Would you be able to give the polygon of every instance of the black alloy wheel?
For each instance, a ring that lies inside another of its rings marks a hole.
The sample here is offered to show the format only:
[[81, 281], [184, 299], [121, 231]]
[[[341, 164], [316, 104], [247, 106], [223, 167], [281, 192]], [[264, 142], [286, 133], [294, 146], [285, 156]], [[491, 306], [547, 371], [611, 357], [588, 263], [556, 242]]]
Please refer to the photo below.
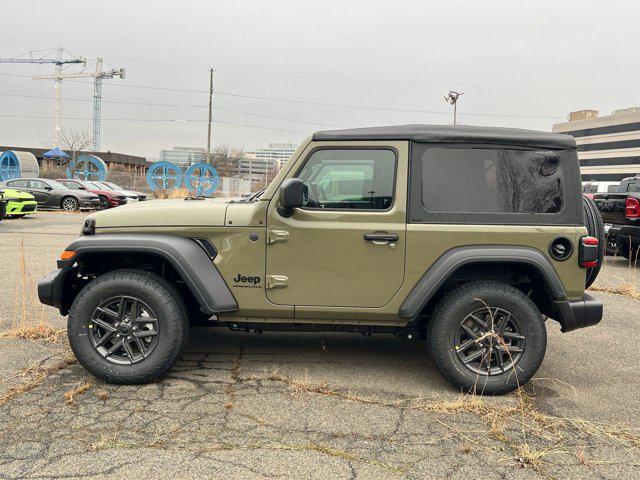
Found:
[[157, 343], [159, 331], [159, 324], [154, 312], [150, 307], [139, 299], [127, 296], [117, 296], [104, 301], [96, 308], [91, 316], [89, 329], [93, 347], [103, 357], [110, 362], [118, 364], [133, 364], [144, 360], [154, 349]]
[[453, 339], [453, 347], [459, 359], [466, 368], [479, 375], [495, 375], [504, 373], [515, 368], [525, 351], [526, 341], [520, 322], [513, 314], [505, 309], [484, 307], [467, 315], [462, 321]]

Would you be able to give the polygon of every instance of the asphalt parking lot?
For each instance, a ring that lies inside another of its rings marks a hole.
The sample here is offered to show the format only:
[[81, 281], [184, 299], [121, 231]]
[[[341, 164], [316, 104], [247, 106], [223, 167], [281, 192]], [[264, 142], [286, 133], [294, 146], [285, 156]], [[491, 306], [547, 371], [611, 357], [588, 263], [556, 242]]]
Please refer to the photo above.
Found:
[[[549, 344], [543, 366], [522, 394], [489, 399], [459, 395], [437, 373], [420, 340], [412, 343], [384, 335], [368, 338], [358, 334], [250, 334], [214, 329], [192, 329], [187, 352], [164, 380], [144, 386], [111, 386], [92, 379], [69, 355], [65, 342], [0, 338], [0, 479], [35, 478], [373, 478], [640, 478], [640, 351], [636, 340], [640, 334], [640, 301], [623, 295], [596, 292], [605, 302], [605, 318], [598, 326], [562, 335], [555, 322], [548, 322]], [[16, 318], [43, 319], [61, 330], [66, 322], [57, 311], [35, 302], [34, 281], [55, 267], [55, 258], [79, 232], [84, 214], [39, 213], [32, 218], [0, 222], [2, 278], [0, 285], [0, 330], [9, 328]], [[608, 259], [597, 285], [605, 289], [623, 282], [640, 287], [637, 269], [628, 266], [624, 259]]]

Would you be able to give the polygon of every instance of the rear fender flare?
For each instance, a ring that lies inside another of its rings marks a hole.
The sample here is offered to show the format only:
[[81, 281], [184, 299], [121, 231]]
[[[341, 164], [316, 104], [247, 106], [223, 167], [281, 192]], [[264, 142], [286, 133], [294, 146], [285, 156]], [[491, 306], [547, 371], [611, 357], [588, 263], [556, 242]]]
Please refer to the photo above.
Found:
[[555, 300], [566, 298], [566, 293], [562, 283], [550, 262], [540, 251], [532, 248], [501, 245], [490, 245], [486, 246], [464, 246], [454, 248], [444, 253], [425, 273], [413, 288], [402, 304], [399, 311], [400, 316], [412, 319], [416, 319], [438, 290], [456, 270], [463, 266], [475, 263], [496, 262], [529, 265], [536, 269], [545, 280], [547, 288]]

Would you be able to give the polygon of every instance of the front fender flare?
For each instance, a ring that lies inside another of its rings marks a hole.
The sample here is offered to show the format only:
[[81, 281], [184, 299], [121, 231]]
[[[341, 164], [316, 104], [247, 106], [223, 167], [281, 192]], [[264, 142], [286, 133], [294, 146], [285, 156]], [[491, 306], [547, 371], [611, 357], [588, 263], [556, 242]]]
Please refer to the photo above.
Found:
[[59, 268], [70, 270], [74, 263], [88, 255], [99, 253], [129, 253], [136, 252], [152, 254], [161, 257], [173, 267], [183, 280], [197, 301], [202, 311], [209, 315], [239, 310], [236, 301], [210, 256], [200, 244], [192, 239], [180, 236], [161, 234], [98, 234], [81, 237], [68, 246], [67, 250], [75, 251], [76, 255], [68, 262], [58, 261]]

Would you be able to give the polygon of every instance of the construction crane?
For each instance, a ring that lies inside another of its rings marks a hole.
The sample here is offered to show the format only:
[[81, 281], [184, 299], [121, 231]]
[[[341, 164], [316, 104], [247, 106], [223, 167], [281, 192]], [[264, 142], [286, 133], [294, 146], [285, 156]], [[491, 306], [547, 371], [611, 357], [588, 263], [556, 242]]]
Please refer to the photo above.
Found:
[[80, 57], [64, 58], [64, 49], [60, 46], [57, 50], [57, 58], [34, 58], [30, 56], [29, 58], [0, 58], [0, 63], [31, 64], [54, 64], [54, 75], [49, 78], [55, 79], [55, 105], [54, 110], [53, 147], [59, 146], [60, 136], [61, 99], [62, 78], [65, 78], [62, 73], [62, 67], [66, 64], [79, 64], [86, 65], [86, 58]]
[[52, 76], [42, 76], [34, 77], [34, 79], [53, 79], [62, 81], [63, 78], [94, 78], [94, 95], [93, 124], [93, 147], [94, 151], [99, 151], [101, 139], [101, 114], [102, 92], [102, 83], [103, 79], [110, 79], [116, 77], [125, 78], [126, 69], [122, 68], [117, 69], [103, 70], [103, 59], [99, 56], [96, 61], [96, 68], [94, 72], [84, 72], [64, 74], [57, 72]]

